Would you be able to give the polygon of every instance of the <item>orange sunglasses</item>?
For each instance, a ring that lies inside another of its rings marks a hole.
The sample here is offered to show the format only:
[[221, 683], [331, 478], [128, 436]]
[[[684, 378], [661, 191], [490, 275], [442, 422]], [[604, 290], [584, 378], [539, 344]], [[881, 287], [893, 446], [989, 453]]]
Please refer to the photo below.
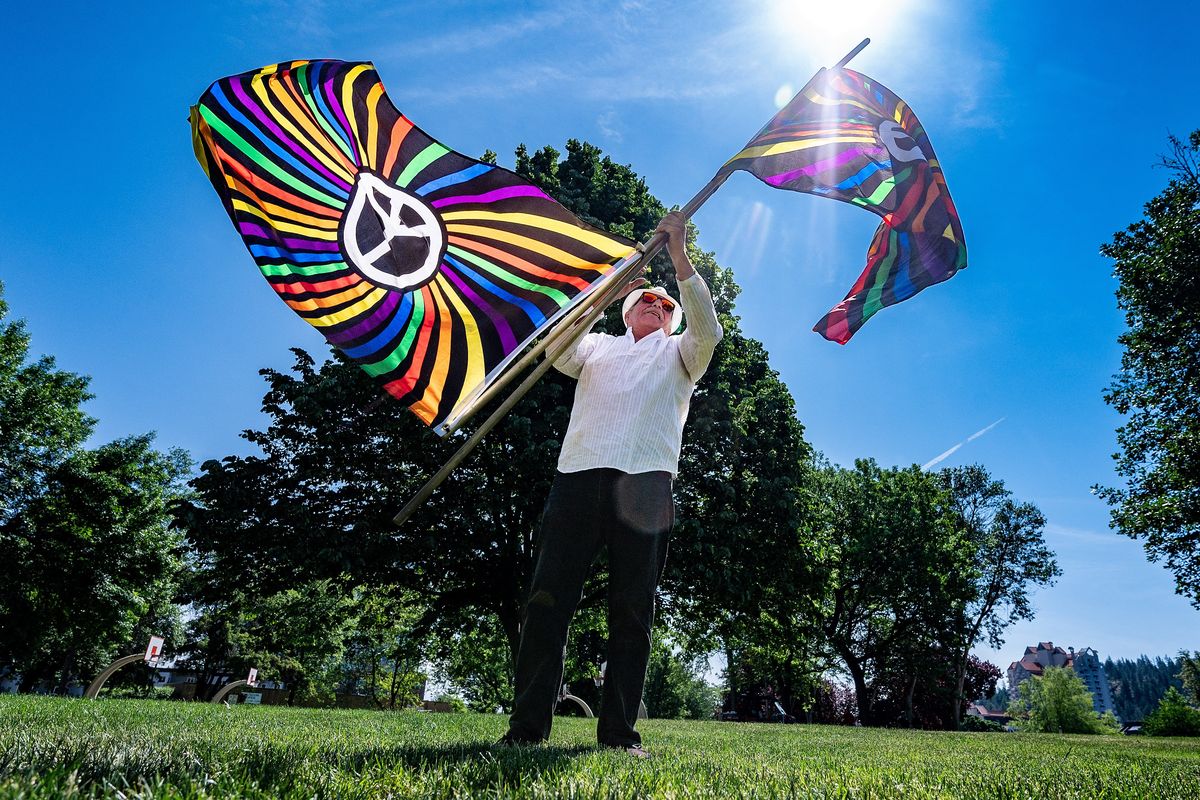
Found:
[[652, 304], [657, 301], [662, 303], [663, 310], [669, 313], [675, 309], [675, 302], [652, 292], [643, 292], [641, 298], [641, 302], [648, 304]]

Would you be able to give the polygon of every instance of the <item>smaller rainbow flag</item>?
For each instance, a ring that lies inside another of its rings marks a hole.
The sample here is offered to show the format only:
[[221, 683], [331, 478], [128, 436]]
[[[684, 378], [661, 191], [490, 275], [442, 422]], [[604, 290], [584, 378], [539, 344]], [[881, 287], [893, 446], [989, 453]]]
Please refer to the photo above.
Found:
[[922, 125], [906, 103], [885, 87], [866, 76], [845, 68], [819, 72], [806, 90], [786, 105], [721, 171], [745, 170], [772, 186], [836, 199], [864, 207], [883, 218], [868, 250], [866, 267], [842, 302], [829, 311], [812, 329], [828, 339], [844, 345], [874, 313], [947, 279], [966, 266], [966, 250], [962, 227], [939, 163]]

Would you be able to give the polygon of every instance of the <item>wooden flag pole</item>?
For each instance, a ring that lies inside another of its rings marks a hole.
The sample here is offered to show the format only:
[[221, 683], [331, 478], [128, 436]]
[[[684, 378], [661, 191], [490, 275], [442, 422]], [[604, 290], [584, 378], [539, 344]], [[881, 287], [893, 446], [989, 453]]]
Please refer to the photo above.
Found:
[[846, 66], [850, 60], [851, 60], [869, 44], [871, 40], [869, 37], [864, 39], [835, 65], [833, 69], [840, 69]]
[[576, 333], [580, 330], [578, 324], [583, 316], [596, 305], [605, 308], [611, 300], [607, 290], [613, 285], [622, 286], [620, 279], [630, 275], [635, 265], [645, 260], [643, 245], [639, 245], [637, 250], [618, 263], [594, 290], [581, 300], [518, 360], [507, 368], [501, 375], [465, 408], [445, 423], [445, 433], [451, 433], [457, 430], [481, 408], [491, 401], [506, 386], [544, 352], [563, 336]]
[[[508, 383], [538, 355], [546, 351], [546, 356], [462, 445], [434, 476], [417, 492], [393, 519], [395, 525], [402, 526], [477, 445], [534, 385], [578, 337], [587, 331], [619, 293], [638, 265], [651, 260], [665, 244], [667, 237], [657, 232], [642, 246], [640, 254], [635, 254], [613, 271], [608, 283], [580, 303], [584, 310], [574, 309], [537, 345], [506, 373], [504, 384]], [[679, 212], [689, 220], [731, 175], [722, 168]], [[836, 64], [835, 68], [842, 68], [871, 41], [866, 38]], [[482, 394], [473, 405], [471, 413], [497, 394], [490, 389]], [[818, 75], [819, 70], [797, 96], [803, 93]], [[455, 422], [460, 425], [469, 413]], [[578, 322], [576, 331], [568, 330]]]

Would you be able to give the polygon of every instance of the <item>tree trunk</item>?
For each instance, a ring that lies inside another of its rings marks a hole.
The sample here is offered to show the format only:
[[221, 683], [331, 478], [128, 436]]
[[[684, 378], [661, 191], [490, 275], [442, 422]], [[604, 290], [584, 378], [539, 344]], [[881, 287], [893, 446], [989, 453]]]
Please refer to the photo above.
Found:
[[875, 712], [865, 679], [865, 673], [860, 663], [855, 659], [842, 655], [843, 660], [845, 663], [854, 683], [859, 722], [864, 726], [876, 726]]
[[959, 663], [956, 668], [956, 690], [953, 699], [954, 706], [953, 713], [954, 729], [958, 730], [961, 726], [962, 702], [965, 682], [966, 662], [966, 656]]
[[519, 609], [513, 607], [511, 603], [503, 602], [496, 611], [502, 627], [509, 649], [510, 665], [515, 675], [515, 671], [520, 643], [520, 620]]
[[391, 677], [389, 693], [389, 702], [388, 707], [392, 710], [396, 710], [397, 694], [397, 682], [400, 663], [399, 657], [394, 655], [393, 660], [393, 667]]
[[36, 667], [25, 670], [21, 673], [20, 689], [21, 693], [31, 693], [41, 681], [43, 674], [43, 670]]
[[726, 642], [724, 647], [726, 660], [726, 679], [730, 709], [729, 710], [736, 712], [738, 711], [738, 688], [736, 680], [736, 671], [734, 668], [734, 653], [732, 647]]
[[60, 668], [59, 679], [57, 688], [61, 693], [65, 695], [67, 691], [67, 686], [75, 658], [75, 654], [74, 650], [68, 650], [64, 657], [62, 664]]

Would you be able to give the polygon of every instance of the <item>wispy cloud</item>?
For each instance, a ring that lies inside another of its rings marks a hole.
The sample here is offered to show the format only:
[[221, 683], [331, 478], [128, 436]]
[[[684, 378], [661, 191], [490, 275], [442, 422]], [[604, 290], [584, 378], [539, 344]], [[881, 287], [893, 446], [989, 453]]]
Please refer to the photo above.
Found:
[[422, 29], [420, 36], [388, 48], [384, 51], [384, 55], [399, 56], [409, 59], [425, 56], [447, 57], [480, 50], [487, 50], [508, 46], [514, 41], [552, 30], [571, 22], [572, 17], [582, 11], [577, 4], [564, 4], [560, 7], [550, 8], [522, 16], [472, 27], [461, 28], [446, 33], [430, 35]]
[[[682, 36], [677, 27], [655, 22], [684, 15], [705, 20], [705, 14], [682, 2], [645, 3], [634, 0], [600, 3], [578, 0], [558, 0], [552, 3], [528, 5], [521, 13], [451, 29], [439, 30], [435, 21], [400, 38], [367, 45], [376, 63], [391, 62], [407, 67], [412, 86], [404, 91], [407, 98], [422, 97], [422, 83], [432, 84], [428, 98], [453, 103], [480, 96], [521, 97], [555, 91], [577, 99], [605, 102], [719, 100], [745, 90], [756, 73], [756, 34], [747, 23], [689, 25]], [[424, 81], [424, 66], [411, 67], [423, 59], [436, 64], [437, 81]], [[441, 22], [445, 12], [431, 7], [426, 15]], [[389, 86], [398, 86], [401, 80], [389, 75]], [[738, 69], [729, 68], [735, 57]]]
[[619, 142], [623, 141], [623, 133], [619, 123], [619, 114], [614, 110], [611, 109], [604, 112], [597, 117], [596, 122], [597, 128], [603, 136], [612, 141]]
[[[285, 37], [298, 39], [307, 43], [317, 52], [329, 48], [336, 37], [337, 10], [330, 9], [326, 0], [316, 0], [295, 6], [282, 0], [268, 0], [257, 7], [257, 12], [251, 15], [251, 27], [282, 32]], [[309, 54], [296, 54], [294, 58], [308, 58]]]
[[1007, 417], [1002, 417], [984, 428], [972, 434], [962, 441], [954, 445], [922, 466], [922, 470], [928, 470], [943, 461], [966, 444], [982, 436], [994, 428], [1003, 421]]
[[1045, 533], [1050, 536], [1071, 539], [1084, 542], [1090, 545], [1126, 545], [1130, 543], [1129, 539], [1111, 532], [1100, 532], [1088, 529], [1074, 528], [1054, 523], [1048, 523], [1045, 527]]

